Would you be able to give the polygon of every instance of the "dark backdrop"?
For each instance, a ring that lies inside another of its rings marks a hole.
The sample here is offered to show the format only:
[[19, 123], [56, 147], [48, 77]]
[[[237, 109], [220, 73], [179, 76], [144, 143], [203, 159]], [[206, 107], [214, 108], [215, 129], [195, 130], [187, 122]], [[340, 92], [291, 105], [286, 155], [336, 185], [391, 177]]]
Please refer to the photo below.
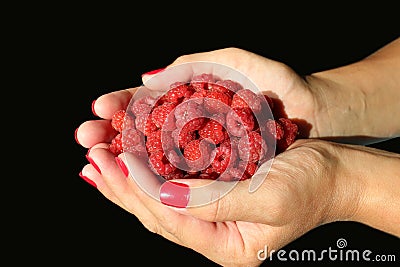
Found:
[[[135, 217], [107, 200], [95, 189], [82, 180], [77, 174], [87, 162], [84, 156], [87, 151], [74, 142], [74, 131], [82, 121], [95, 118], [91, 112], [91, 102], [99, 96], [112, 91], [140, 85], [142, 73], [166, 66], [180, 55], [233, 46], [249, 50], [270, 58], [284, 62], [302, 74], [340, 66], [362, 58], [399, 36], [398, 16], [390, 14], [395, 8], [389, 5], [359, 9], [320, 7], [313, 11], [296, 9], [251, 6], [237, 8], [234, 12], [224, 8], [217, 10], [209, 3], [201, 12], [195, 12], [196, 8], [190, 8], [186, 12], [157, 7], [163, 15], [156, 15], [155, 6], [131, 3], [131, 7], [104, 6], [100, 8], [76, 6], [54, 9], [38, 27], [46, 28], [44, 42], [39, 45], [42, 52], [36, 55], [38, 60], [45, 54], [48, 69], [45, 73], [53, 101], [46, 104], [46, 116], [49, 109], [56, 114], [56, 121], [45, 116], [45, 122], [56, 127], [57, 131], [51, 131], [52, 153], [46, 157], [42, 176], [46, 178], [45, 190], [35, 194], [40, 195], [42, 212], [32, 211], [29, 217], [35, 227], [32, 249], [39, 249], [31, 259], [37, 259], [41, 263], [55, 263], [77, 264], [94, 266], [99, 264], [133, 266], [156, 265], [156, 259], [162, 265], [189, 266], [216, 266], [203, 256], [186, 248], [180, 247], [146, 230]], [[399, 262], [399, 239], [366, 226], [350, 222], [339, 222], [320, 227], [287, 245], [286, 249], [311, 249], [320, 250], [336, 246], [336, 239], [346, 238], [349, 248], [367, 249], [384, 254], [395, 254]], [[400, 139], [393, 139], [373, 146], [400, 154]], [[272, 262], [271, 266], [281, 265], [281, 262]], [[40, 239], [45, 245], [38, 246]]]

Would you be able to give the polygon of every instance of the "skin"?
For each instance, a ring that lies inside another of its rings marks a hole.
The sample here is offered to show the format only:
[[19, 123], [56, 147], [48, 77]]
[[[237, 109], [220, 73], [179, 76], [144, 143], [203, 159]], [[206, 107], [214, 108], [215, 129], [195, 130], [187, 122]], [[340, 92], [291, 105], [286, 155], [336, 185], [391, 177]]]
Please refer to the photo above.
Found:
[[[96, 100], [94, 109], [100, 120], [86, 121], [78, 127], [77, 140], [83, 146], [90, 149], [89, 155], [100, 169], [101, 175], [90, 163], [83, 167], [82, 174], [94, 182], [101, 194], [138, 218], [148, 230], [158, 234], [171, 241], [199, 252], [211, 260], [223, 266], [257, 266], [261, 264], [256, 252], [268, 245], [269, 250], [277, 250], [314, 228], [335, 221], [356, 221], [400, 237], [400, 195], [397, 190], [400, 186], [400, 155], [359, 145], [400, 135], [400, 120], [394, 120], [400, 113], [398, 102], [400, 98], [400, 38], [360, 61], [346, 66], [301, 77], [286, 65], [237, 48], [229, 48], [178, 57], [169, 67], [181, 63], [202, 60], [218, 62], [237, 69], [252, 79], [259, 88], [280, 100], [288, 117], [304, 121], [311, 126], [305, 138], [299, 139], [284, 152], [275, 157], [265, 180], [255, 192], [249, 193], [249, 180], [241, 181], [226, 195], [207, 205], [188, 208], [174, 208], [161, 203], [144, 192], [130, 176], [126, 177], [107, 148], [113, 134], [107, 124], [116, 110], [126, 107], [136, 88], [118, 91], [103, 95]], [[190, 179], [178, 181], [193, 187], [210, 183], [208, 180]], [[152, 75], [143, 75], [143, 81], [149, 79]], [[121, 160], [127, 159], [120, 155]]]

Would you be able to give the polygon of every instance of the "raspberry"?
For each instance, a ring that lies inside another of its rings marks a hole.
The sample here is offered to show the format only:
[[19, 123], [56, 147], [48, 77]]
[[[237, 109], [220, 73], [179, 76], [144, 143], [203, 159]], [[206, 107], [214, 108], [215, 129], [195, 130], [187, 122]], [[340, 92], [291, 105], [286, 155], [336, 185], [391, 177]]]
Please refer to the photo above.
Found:
[[122, 148], [124, 152], [129, 152], [142, 157], [146, 155], [147, 154], [146, 150], [145, 143], [144, 135], [139, 131], [135, 129], [125, 129], [122, 133]]
[[122, 135], [123, 134], [119, 133], [111, 140], [110, 146], [109, 144], [109, 149], [114, 155], [118, 155], [123, 152], [122, 143]]
[[248, 108], [233, 108], [227, 113], [226, 120], [227, 131], [232, 135], [240, 137], [246, 135], [246, 133], [254, 129], [255, 123], [254, 117], [250, 109]]
[[244, 89], [240, 83], [232, 80], [222, 80], [210, 73], [203, 73], [195, 76], [189, 82], [174, 82], [169, 85], [169, 90], [163, 95], [156, 98], [150, 96], [146, 96], [136, 99], [126, 111], [122, 110], [116, 111], [111, 120], [111, 127], [116, 130], [117, 134], [111, 141], [109, 147], [110, 152], [117, 155], [123, 152], [133, 153], [145, 160], [152, 171], [167, 180], [188, 178], [192, 179], [196, 178], [226, 181], [237, 181], [251, 178], [255, 173], [260, 165], [275, 155], [284, 151], [294, 142], [298, 135], [298, 127], [292, 120], [282, 117], [274, 107], [274, 103], [270, 97], [255, 93], [249, 89]]
[[197, 171], [205, 169], [209, 164], [209, 163], [211, 148], [207, 142], [202, 141], [199, 139], [195, 139], [187, 144], [184, 149], [183, 155], [184, 155], [187, 164], [189, 168], [190, 168], [194, 171]]
[[232, 108], [250, 108], [252, 112], [257, 113], [261, 111], [261, 103], [262, 103], [259, 95], [255, 94], [254, 92], [249, 89], [242, 89], [238, 91], [237, 91], [235, 95], [232, 98], [232, 105], [231, 103]]
[[287, 149], [295, 140], [298, 134], [298, 128], [297, 124], [296, 124], [289, 119], [285, 118], [279, 118], [278, 121], [281, 126], [282, 126], [284, 134], [282, 139], [278, 140], [277, 145], [279, 152], [281, 152]]
[[256, 162], [263, 159], [266, 154], [267, 148], [265, 140], [264, 140], [258, 132], [253, 131], [249, 133], [248, 134], [248, 135], [243, 137], [239, 140], [238, 147], [238, 152], [239, 156], [242, 160], [252, 162]]
[[177, 129], [187, 128], [188, 131], [194, 131], [199, 129], [203, 126], [206, 121], [204, 117], [205, 113], [203, 106], [199, 104], [195, 101], [190, 99], [183, 102], [176, 106], [174, 113], [175, 117], [175, 124]]
[[135, 127], [146, 136], [155, 131], [158, 129], [151, 117], [153, 117], [152, 116], [151, 112], [150, 114], [143, 114], [135, 118]]
[[196, 131], [191, 131], [187, 129], [189, 128], [184, 128], [180, 129], [176, 129], [173, 131], [172, 132], [172, 139], [173, 139], [176, 146], [176, 147], [181, 148], [185, 148], [185, 147], [190, 141], [195, 140], [197, 136]]
[[229, 141], [223, 143], [218, 147], [217, 147], [213, 150], [211, 158], [213, 158], [213, 160], [211, 164], [212, 165], [212, 169], [219, 174], [223, 173], [227, 168], [228, 166], [232, 167], [234, 164], [237, 158], [237, 154], [236, 150], [232, 149]]
[[220, 113], [227, 113], [231, 104], [231, 98], [228, 94], [217, 91], [209, 91], [204, 99], [204, 106], [207, 111], [211, 114]]
[[138, 117], [145, 114], [149, 114], [154, 106], [156, 102], [156, 99], [150, 96], [145, 96], [143, 97], [142, 97], [133, 102], [130, 108], [131, 112], [137, 117]]
[[191, 87], [194, 88], [195, 91], [201, 91], [207, 89], [208, 83], [215, 83], [216, 79], [212, 74], [203, 73], [203, 74], [196, 75], [192, 77], [192, 79], [190, 83]]
[[175, 122], [174, 117], [172, 112], [174, 109], [176, 105], [173, 103], [168, 103], [168, 102], [160, 105], [154, 108], [151, 114], [152, 114], [151, 118], [154, 123], [158, 128], [162, 128], [164, 130], [173, 130], [175, 127]]
[[227, 89], [228, 89], [229, 92], [231, 92], [231, 93], [227, 93], [233, 95], [233, 93], [234, 93], [244, 88], [243, 87], [243, 86], [237, 82], [227, 79], [229, 80], [221, 80], [216, 82], [217, 85], [220, 85]]
[[146, 143], [145, 145], [148, 153], [152, 153], [158, 151], [167, 151], [174, 148], [175, 146], [174, 141], [171, 136], [171, 132], [164, 131], [160, 129], [158, 130], [150, 133], [147, 137]]
[[218, 122], [212, 119], [210, 119], [205, 123], [203, 127], [198, 130], [198, 134], [203, 138], [207, 140], [208, 140], [216, 145], [219, 144], [225, 140], [227, 136], [227, 134], [223, 126]]
[[149, 157], [150, 168], [157, 174], [162, 175], [160, 176], [168, 175], [175, 171], [177, 169], [174, 165], [169, 162], [163, 151], [154, 151], [156, 152], [151, 153]]
[[122, 132], [123, 128], [130, 128], [134, 127], [134, 122], [132, 117], [127, 114], [125, 110], [117, 110], [113, 115], [111, 119], [111, 124], [114, 129], [119, 132]]
[[165, 175], [162, 176], [167, 180], [180, 179], [184, 178], [185, 173], [183, 173], [185, 172], [177, 168], [176, 169], [169, 173]]
[[277, 140], [281, 140], [284, 136], [284, 130], [282, 124], [278, 121], [270, 119], [266, 122], [266, 132], [273, 136], [273, 138]]
[[189, 90], [189, 85], [186, 83], [180, 82], [176, 82], [170, 85], [170, 89], [165, 93], [165, 101], [167, 101], [173, 103], [179, 103], [182, 98], [186, 96], [188, 96], [187, 93]]

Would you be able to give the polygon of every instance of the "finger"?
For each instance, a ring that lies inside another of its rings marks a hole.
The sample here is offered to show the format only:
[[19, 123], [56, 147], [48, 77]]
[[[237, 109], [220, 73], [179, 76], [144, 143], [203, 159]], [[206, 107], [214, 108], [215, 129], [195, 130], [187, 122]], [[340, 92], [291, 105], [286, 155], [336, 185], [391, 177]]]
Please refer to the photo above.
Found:
[[[161, 203], [159, 199], [159, 191], [161, 186], [165, 181], [156, 177], [144, 162], [134, 155], [130, 153], [124, 153], [119, 156], [124, 162], [129, 170], [129, 174], [132, 178], [132, 182], [137, 186], [132, 186], [136, 195], [146, 208], [153, 214], [152, 218], [156, 218], [156, 221], [145, 221], [149, 225], [154, 225], [155, 232], [172, 241], [178, 244], [189, 247], [198, 251], [208, 254], [213, 253], [214, 247], [204, 246], [204, 240], [216, 244], [223, 244], [221, 238], [217, 237], [217, 233], [228, 236], [229, 228], [225, 227], [220, 228], [216, 227], [214, 222], [210, 222], [198, 219], [185, 213], [184, 214]], [[197, 238], [194, 232], [199, 233], [203, 238]]]
[[95, 114], [104, 119], [111, 119], [115, 112], [121, 109], [126, 109], [132, 97], [136, 91], [137, 87], [133, 88], [130, 88], [122, 90], [116, 91], [103, 95], [96, 99], [93, 106], [93, 110]]
[[115, 204], [119, 206], [123, 207], [122, 203], [115, 195], [110, 189], [104, 181], [103, 176], [90, 164], [86, 164], [83, 168], [81, 172], [82, 178], [86, 178], [90, 180], [103, 196]]
[[91, 121], [86, 121], [81, 124], [77, 129], [75, 133], [78, 142], [85, 148], [89, 148], [99, 143], [109, 143], [112, 139], [117, 133], [117, 132], [112, 126], [109, 120], [89, 120]]
[[[102, 180], [104, 184], [99, 185], [100, 190], [115, 203], [138, 218], [148, 230], [154, 232], [158, 231], [157, 218], [155, 218], [151, 212], [149, 212], [146, 206], [142, 204], [137, 195], [140, 194], [146, 194], [140, 189], [139, 189], [133, 180], [121, 170], [121, 166], [116, 159], [115, 155], [105, 148], [92, 148], [89, 155], [92, 160], [96, 163], [101, 173]], [[122, 153], [119, 158], [123, 157]]]
[[160, 189], [160, 196], [161, 202], [172, 207], [185, 208], [185, 212], [203, 220], [216, 222], [223, 221], [249, 221], [257, 223], [267, 223], [273, 225], [285, 223], [285, 212], [287, 209], [284, 204], [283, 200], [286, 194], [285, 189], [288, 187], [272, 176], [266, 178], [260, 187], [255, 191], [249, 191], [251, 179], [237, 182], [211, 181], [198, 179], [182, 179], [175, 182], [165, 182]]

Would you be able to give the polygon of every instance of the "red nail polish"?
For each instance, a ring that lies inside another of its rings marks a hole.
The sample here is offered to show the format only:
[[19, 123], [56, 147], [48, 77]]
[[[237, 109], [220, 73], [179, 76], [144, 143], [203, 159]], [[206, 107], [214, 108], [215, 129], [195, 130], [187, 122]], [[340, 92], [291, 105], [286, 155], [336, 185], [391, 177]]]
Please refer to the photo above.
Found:
[[79, 128], [76, 128], [75, 132], [74, 133], [75, 140], [77, 144], [80, 144], [77, 137], [77, 133]]
[[91, 149], [90, 147], [87, 151], [86, 156], [86, 158], [89, 154]]
[[118, 157], [115, 157], [115, 160], [117, 164], [126, 177], [128, 177], [129, 173], [129, 171], [122, 159]]
[[87, 177], [82, 174], [82, 172], [80, 172], [79, 175], [81, 178], [94, 187], [97, 188], [97, 185], [91, 180]]
[[86, 158], [93, 167], [101, 174], [102, 174], [100, 169], [97, 165], [93, 160], [92, 158], [87, 155], [85, 156]]
[[149, 75], [153, 75], [160, 72], [164, 70], [166, 68], [162, 68], [154, 70], [153, 70], [145, 73], [140, 76]]
[[163, 204], [170, 206], [179, 208], [183, 208], [187, 207], [189, 201], [190, 195], [190, 189], [188, 185], [180, 183], [170, 181], [166, 181], [161, 185], [160, 192], [160, 199]]
[[95, 111], [94, 107], [96, 100], [93, 100], [91, 106], [92, 113], [96, 116], [98, 116]]

